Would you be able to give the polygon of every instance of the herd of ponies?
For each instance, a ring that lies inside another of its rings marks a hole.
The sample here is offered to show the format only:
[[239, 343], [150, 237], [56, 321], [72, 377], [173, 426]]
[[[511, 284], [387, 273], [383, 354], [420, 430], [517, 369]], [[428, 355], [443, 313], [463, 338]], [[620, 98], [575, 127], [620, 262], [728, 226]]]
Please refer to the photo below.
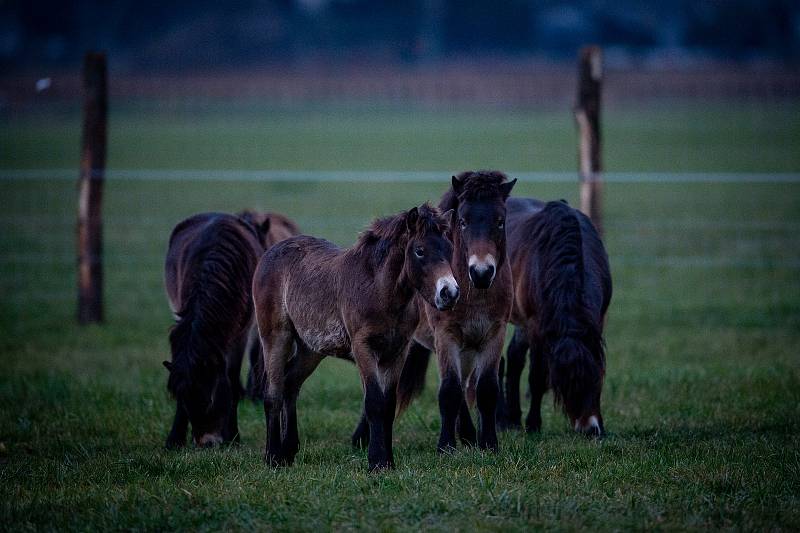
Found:
[[[550, 388], [576, 432], [599, 437], [605, 432], [600, 403], [605, 371], [603, 327], [612, 292], [608, 257], [592, 221], [562, 200], [549, 202], [510, 196], [516, 182], [497, 171], [470, 171], [453, 176], [437, 207], [427, 203], [375, 221], [345, 250], [326, 240], [304, 235], [292, 220], [277, 213], [199, 214], [180, 222], [171, 233], [165, 265], [165, 281], [169, 303], [176, 319], [169, 335], [172, 360], [163, 362], [169, 373], [167, 388], [178, 404], [166, 444], [171, 449], [185, 446], [189, 429], [195, 446], [208, 446], [239, 441], [237, 414], [239, 400], [246, 395], [263, 400], [266, 422], [265, 461], [272, 466], [291, 465], [298, 451], [297, 402], [300, 389], [325, 356], [353, 361], [360, 375], [363, 391], [363, 412], [351, 439], [354, 446], [367, 448], [370, 471], [393, 468], [393, 421], [423, 389], [431, 352], [435, 352], [440, 382], [438, 393], [441, 426], [437, 449], [446, 452], [461, 444], [497, 451], [497, 429], [521, 427], [520, 379], [529, 353], [530, 407], [523, 426], [529, 433], [541, 430], [541, 397]], [[250, 372], [245, 389], [239, 381], [244, 353], [249, 353]], [[516, 327], [504, 360], [501, 356], [509, 320]], [[477, 405], [477, 430], [469, 411]]]

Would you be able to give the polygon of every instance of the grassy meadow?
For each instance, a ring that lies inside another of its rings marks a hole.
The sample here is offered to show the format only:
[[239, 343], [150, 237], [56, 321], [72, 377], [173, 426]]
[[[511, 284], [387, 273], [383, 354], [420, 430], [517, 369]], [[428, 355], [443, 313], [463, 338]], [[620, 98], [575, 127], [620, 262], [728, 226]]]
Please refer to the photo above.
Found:
[[[575, 165], [574, 127], [568, 113], [515, 111], [284, 110], [242, 109], [164, 112], [133, 107], [111, 110], [109, 168], [126, 169], [442, 170], [442, 183], [279, 182], [109, 179], [104, 200], [106, 324], [79, 328], [75, 323], [75, 184], [59, 179], [2, 179], [0, 192], [0, 528], [11, 530], [117, 529], [280, 530], [378, 529], [382, 530], [687, 529], [793, 530], [800, 522], [800, 183], [608, 183], [605, 188], [606, 241], [616, 287], [607, 326], [608, 368], [603, 400], [607, 437], [593, 442], [573, 434], [561, 413], [545, 405], [543, 434], [502, 433], [498, 455], [465, 448], [445, 457], [434, 453], [439, 426], [434, 365], [430, 368], [427, 390], [395, 424], [396, 471], [368, 475], [365, 452], [350, 449], [349, 435], [359, 415], [361, 391], [355, 368], [341, 361], [326, 360], [305, 385], [298, 408], [301, 450], [293, 467], [274, 470], [263, 465], [264, 425], [262, 407], [245, 402], [239, 407], [242, 446], [212, 450], [164, 451], [163, 446], [173, 410], [161, 361], [168, 358], [167, 332], [171, 321], [162, 282], [162, 262], [169, 231], [179, 220], [198, 211], [258, 208], [286, 212], [306, 231], [347, 246], [373, 217], [438, 198], [452, 172], [475, 166], [514, 170], [572, 170]], [[787, 108], [663, 107], [609, 110], [606, 129], [606, 166], [613, 171], [800, 172], [800, 121], [796, 103]], [[13, 114], [0, 119], [0, 169], [76, 168], [79, 124], [75, 110]], [[520, 182], [513, 193], [578, 203], [576, 184]]]

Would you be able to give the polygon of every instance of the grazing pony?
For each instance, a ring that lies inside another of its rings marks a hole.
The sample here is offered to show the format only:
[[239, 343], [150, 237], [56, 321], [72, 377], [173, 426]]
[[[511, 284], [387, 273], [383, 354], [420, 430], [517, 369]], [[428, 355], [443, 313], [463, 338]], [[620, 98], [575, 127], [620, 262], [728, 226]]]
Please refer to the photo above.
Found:
[[[398, 389], [398, 403], [403, 408], [422, 390], [430, 349], [436, 350], [440, 380], [438, 396], [441, 420], [441, 430], [437, 448], [441, 452], [455, 449], [457, 431], [462, 443], [497, 450], [496, 409], [499, 389], [498, 368], [511, 307], [512, 289], [511, 271], [506, 256], [505, 203], [516, 181], [508, 181], [505, 175], [496, 171], [462, 172], [452, 178], [452, 186], [442, 197], [439, 206], [440, 210], [453, 210], [454, 221], [449, 232], [454, 248], [452, 263], [453, 272], [462, 292], [458, 305], [451, 311], [445, 313], [426, 302], [418, 302], [422, 319], [415, 335], [416, 343], [407, 360]], [[368, 440], [363, 418], [353, 435], [353, 445], [361, 445]], [[469, 412], [469, 403], [476, 398], [481, 423], [477, 434]]]
[[264, 353], [267, 382], [264, 406], [267, 423], [266, 462], [271, 465], [291, 464], [299, 448], [296, 411], [296, 402], [301, 385], [325, 356], [353, 358], [360, 372], [364, 393], [364, 405], [370, 433], [368, 461], [370, 471], [393, 467], [392, 428], [395, 416], [397, 384], [412, 337], [420, 318], [415, 299], [416, 294], [439, 310], [452, 309], [460, 295], [450, 265], [453, 247], [445, 235], [448, 217], [426, 204], [394, 216], [375, 221], [352, 248], [343, 250], [328, 241], [308, 236], [293, 237], [278, 244], [266, 252], [259, 263], [252, 283], [258, 328]]
[[191, 422], [194, 444], [208, 446], [224, 442], [238, 441], [237, 406], [241, 391], [239, 372], [252, 321], [251, 279], [258, 259], [266, 248], [285, 236], [286, 231], [296, 232], [296, 226], [282, 215], [245, 212], [238, 216], [219, 213], [198, 214], [179, 223], [171, 234], [165, 265], [165, 282], [168, 301], [177, 320], [169, 335], [172, 359], [163, 363], [169, 372], [168, 389], [177, 401], [175, 417], [166, 444], [170, 448], [185, 446], [188, 426]]
[[600, 400], [605, 371], [605, 353], [602, 333], [606, 313], [612, 294], [612, 284], [607, 255], [601, 240], [589, 218], [563, 201], [544, 203], [531, 199], [511, 199], [508, 203], [508, 251], [514, 279], [514, 300], [511, 320], [517, 327], [507, 352], [507, 365], [505, 422], [510, 426], [519, 426], [521, 417], [519, 385], [526, 354], [530, 348], [531, 365], [529, 375], [531, 403], [526, 422], [527, 431], [532, 432], [541, 430], [541, 399], [547, 389], [552, 387], [556, 403], [561, 404], [575, 430], [591, 436], [601, 436], [604, 430]]

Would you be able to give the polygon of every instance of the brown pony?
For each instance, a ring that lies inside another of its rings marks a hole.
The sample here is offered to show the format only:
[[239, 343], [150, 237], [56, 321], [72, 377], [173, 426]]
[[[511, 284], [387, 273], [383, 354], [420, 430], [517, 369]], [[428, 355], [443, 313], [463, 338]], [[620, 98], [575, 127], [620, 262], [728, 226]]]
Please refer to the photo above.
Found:
[[604, 430], [600, 399], [605, 371], [605, 352], [602, 334], [605, 317], [612, 295], [612, 283], [607, 255], [600, 237], [588, 217], [567, 205], [564, 201], [544, 203], [531, 199], [511, 199], [508, 203], [508, 222], [509, 256], [514, 278], [514, 302], [511, 320], [517, 327], [507, 353], [506, 406], [499, 411], [509, 426], [519, 426], [521, 415], [519, 385], [526, 354], [530, 348], [531, 366], [529, 376], [531, 403], [525, 427], [530, 432], [540, 430], [542, 421], [540, 412], [542, 396], [549, 387], [553, 389], [555, 400], [562, 405], [575, 430], [591, 436], [600, 436]]
[[171, 234], [165, 265], [165, 284], [170, 306], [177, 320], [169, 335], [172, 359], [163, 363], [169, 372], [168, 389], [177, 400], [176, 413], [166, 444], [170, 448], [185, 446], [188, 424], [192, 424], [193, 441], [198, 445], [204, 446], [239, 440], [237, 417], [237, 406], [241, 391], [239, 376], [241, 363], [252, 321], [251, 279], [258, 259], [265, 249], [286, 236], [287, 232], [296, 232], [296, 226], [282, 215], [245, 212], [238, 216], [219, 213], [198, 214], [179, 223]]
[[[256, 227], [265, 225], [269, 230], [266, 235], [266, 248], [286, 239], [300, 234], [299, 227], [290, 219], [279, 213], [261, 213], [249, 210], [245, 210], [238, 215]], [[246, 396], [253, 400], [263, 400], [265, 383], [262, 351], [256, 325], [254, 320], [247, 343], [247, 354], [250, 363], [245, 391]], [[249, 291], [252, 285], [247, 285]]]
[[299, 448], [296, 412], [296, 402], [301, 385], [325, 356], [354, 358], [362, 379], [365, 409], [371, 435], [368, 457], [370, 471], [393, 467], [392, 434], [396, 403], [396, 387], [419, 316], [414, 297], [418, 295], [434, 307], [443, 311], [454, 306], [460, 294], [451, 270], [452, 245], [446, 237], [447, 217], [426, 204], [395, 216], [375, 221], [352, 248], [344, 250], [325, 240], [307, 236], [294, 237], [280, 243], [266, 252], [259, 263], [253, 281], [253, 289], [258, 327], [264, 354], [267, 382], [264, 406], [267, 423], [266, 462], [271, 465], [291, 464]]
[[[505, 175], [496, 171], [462, 172], [452, 178], [452, 186], [443, 196], [439, 205], [440, 210], [452, 210], [455, 221], [449, 232], [454, 248], [452, 267], [457, 282], [464, 290], [457, 306], [446, 314], [425, 302], [418, 300], [422, 320], [415, 334], [415, 343], [404, 366], [398, 390], [398, 402], [402, 410], [423, 389], [430, 349], [436, 350], [440, 377], [439, 400], [441, 428], [437, 449], [442, 452], [456, 448], [456, 430], [463, 443], [493, 450], [497, 450], [496, 409], [499, 390], [498, 371], [511, 305], [512, 289], [511, 270], [506, 260], [505, 203], [516, 181], [508, 181]], [[360, 446], [370, 441], [366, 433], [365, 415], [352, 436], [353, 445]], [[470, 414], [468, 401], [476, 397], [480, 419], [480, 431], [477, 436]]]

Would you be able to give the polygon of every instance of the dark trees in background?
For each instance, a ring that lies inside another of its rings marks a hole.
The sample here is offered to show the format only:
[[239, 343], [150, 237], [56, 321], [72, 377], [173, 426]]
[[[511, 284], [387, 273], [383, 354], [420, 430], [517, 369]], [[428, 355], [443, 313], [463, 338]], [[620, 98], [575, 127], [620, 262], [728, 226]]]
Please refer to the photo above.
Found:
[[735, 0], [715, 1], [607, 0], [579, 1], [409, 0], [202, 0], [167, 2], [148, 0], [10, 0], [0, 3], [0, 69], [47, 65], [75, 67], [85, 49], [105, 49], [113, 56], [116, 68], [134, 70], [228, 68], [276, 63], [292, 64], [315, 59], [413, 61], [486, 53], [496, 55], [539, 55], [571, 60], [581, 43], [592, 42], [635, 55], [666, 49], [671, 55], [681, 50], [721, 59], [769, 58], [787, 61], [800, 61], [800, 3], [795, 0]]

